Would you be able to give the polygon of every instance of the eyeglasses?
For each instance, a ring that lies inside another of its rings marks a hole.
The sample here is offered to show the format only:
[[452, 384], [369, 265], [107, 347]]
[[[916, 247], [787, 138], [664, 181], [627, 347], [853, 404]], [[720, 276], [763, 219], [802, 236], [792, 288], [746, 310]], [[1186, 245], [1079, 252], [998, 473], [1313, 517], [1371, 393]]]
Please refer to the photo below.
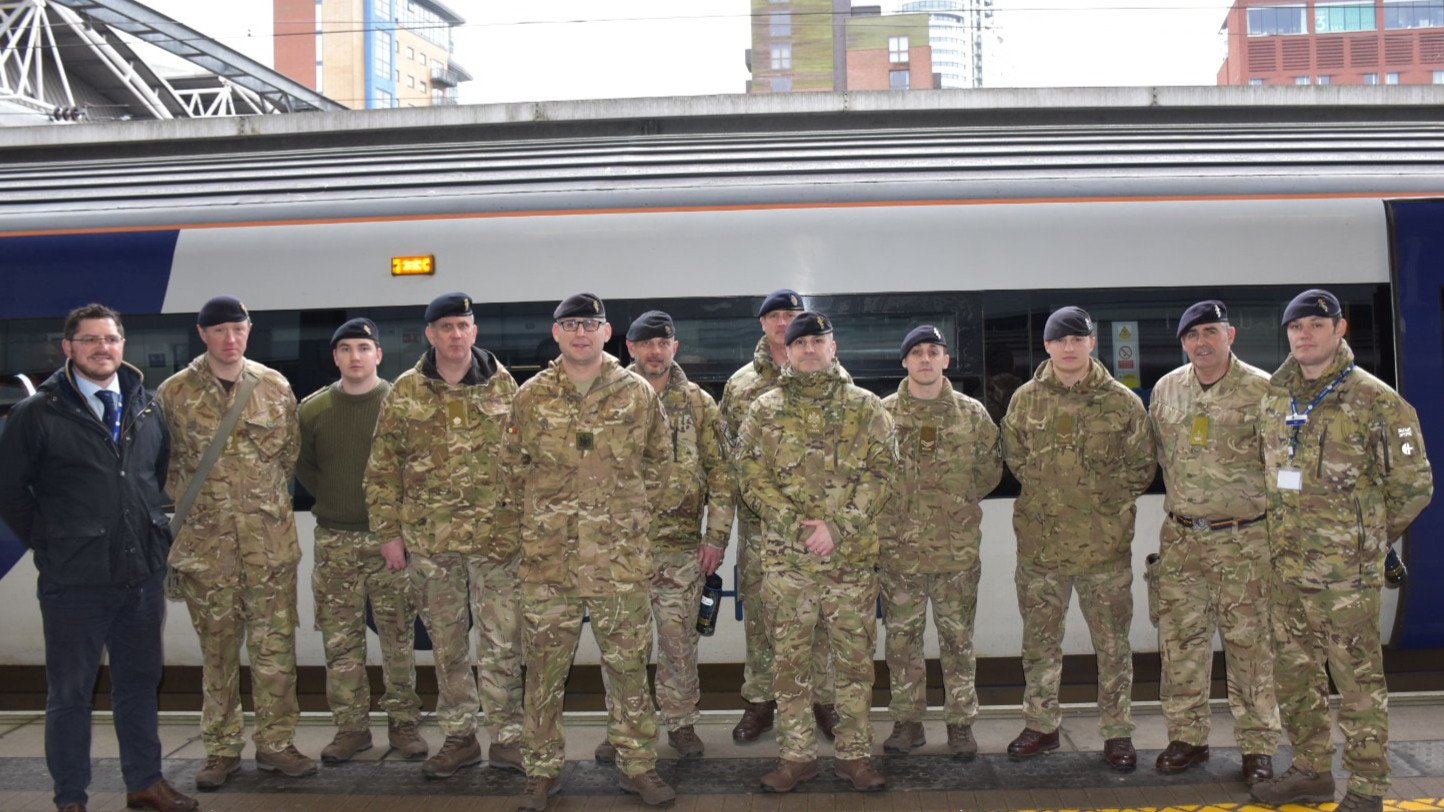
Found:
[[606, 322], [602, 320], [588, 319], [566, 319], [557, 322], [563, 331], [568, 332], [576, 332], [579, 328], [583, 330], [587, 333], [593, 333], [600, 329]]
[[72, 343], [76, 343], [86, 347], [93, 347], [102, 343], [109, 347], [120, 346], [124, 341], [124, 337], [117, 335], [111, 335], [101, 336], [87, 335], [85, 336], [73, 337], [69, 339]]

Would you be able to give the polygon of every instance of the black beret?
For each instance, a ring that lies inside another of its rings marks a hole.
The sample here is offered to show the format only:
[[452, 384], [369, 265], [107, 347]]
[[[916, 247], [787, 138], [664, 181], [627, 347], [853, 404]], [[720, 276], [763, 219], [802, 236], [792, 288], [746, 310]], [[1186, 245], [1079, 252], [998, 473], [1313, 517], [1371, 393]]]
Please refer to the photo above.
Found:
[[379, 343], [378, 332], [375, 322], [363, 317], [358, 317], [347, 321], [334, 332], [329, 346], [334, 350], [340, 341], [347, 339], [369, 339]]
[[757, 314], [759, 318], [775, 310], [786, 310], [799, 311], [803, 310], [802, 298], [796, 291], [784, 288], [773, 292], [765, 298]]
[[1341, 306], [1337, 298], [1327, 290], [1319, 289], [1309, 289], [1299, 294], [1290, 301], [1284, 312], [1281, 324], [1285, 325], [1297, 319], [1313, 316], [1337, 318], [1342, 316]]
[[437, 297], [430, 302], [425, 312], [425, 320], [428, 325], [441, 318], [473, 315], [472, 300], [467, 294], [460, 292], [452, 292]]
[[249, 321], [249, 316], [247, 310], [237, 298], [228, 296], [217, 296], [206, 302], [199, 311], [197, 322], [198, 326], [205, 328], [228, 323]]
[[665, 312], [658, 310], [651, 310], [642, 314], [631, 324], [626, 335], [627, 341], [642, 341], [657, 338], [675, 338], [675, 329], [671, 317]]
[[1194, 326], [1224, 322], [1228, 321], [1228, 312], [1225, 304], [1218, 300], [1206, 300], [1195, 303], [1186, 309], [1180, 319], [1176, 337], [1180, 339]]
[[913, 347], [921, 343], [936, 344], [947, 349], [947, 343], [940, 330], [932, 325], [926, 324], [915, 328], [908, 333], [903, 341], [901, 348], [901, 357], [905, 359]]
[[564, 299], [553, 312], [554, 321], [566, 318], [596, 318], [605, 319], [605, 310], [603, 302], [595, 294], [585, 293], [580, 293]]
[[826, 315], [811, 311], [802, 311], [788, 326], [785, 336], [785, 341], [789, 345], [799, 338], [806, 336], [828, 335], [834, 331], [831, 321]]
[[1094, 327], [1093, 321], [1087, 312], [1080, 308], [1071, 306], [1058, 309], [1050, 315], [1045, 325], [1043, 337], [1045, 341], [1054, 341], [1069, 336], [1087, 336], [1092, 335]]

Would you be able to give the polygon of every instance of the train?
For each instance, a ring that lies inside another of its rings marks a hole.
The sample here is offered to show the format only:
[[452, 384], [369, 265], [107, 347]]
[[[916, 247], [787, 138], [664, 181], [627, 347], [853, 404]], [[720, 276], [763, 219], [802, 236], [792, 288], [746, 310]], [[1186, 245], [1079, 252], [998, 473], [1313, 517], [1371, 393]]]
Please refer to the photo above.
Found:
[[[240, 297], [256, 322], [247, 355], [285, 373], [300, 398], [336, 378], [326, 342], [344, 319], [365, 315], [379, 324], [387, 378], [409, 368], [424, 348], [422, 309], [438, 293], [465, 290], [477, 304], [479, 340], [523, 380], [556, 356], [549, 314], [559, 299], [582, 290], [602, 296], [618, 337], [640, 312], [659, 307], [675, 317], [686, 373], [716, 395], [761, 335], [754, 310], [766, 292], [789, 286], [835, 321], [840, 360], [860, 385], [886, 395], [902, 377], [897, 348], [911, 326], [937, 324], [953, 348], [952, 381], [1000, 418], [1010, 393], [1043, 360], [1042, 321], [1060, 305], [1082, 305], [1098, 323], [1099, 359], [1146, 400], [1154, 381], [1185, 360], [1173, 330], [1185, 306], [1204, 297], [1226, 300], [1244, 361], [1273, 370], [1288, 353], [1279, 318], [1287, 300], [1303, 287], [1328, 287], [1342, 300], [1359, 364], [1397, 387], [1420, 412], [1426, 442], [1444, 437], [1444, 87], [1255, 87], [926, 91], [566, 102], [6, 129], [0, 156], [0, 411], [60, 364], [60, 321], [71, 307], [98, 300], [125, 314], [128, 358], [154, 386], [203, 351], [192, 325], [200, 304], [218, 293]], [[1435, 501], [1400, 544], [1410, 579], [1386, 595], [1380, 620], [1391, 651], [1444, 651], [1444, 507]], [[1017, 658], [1021, 643], [1011, 512], [1016, 483], [1008, 479], [984, 502], [982, 570], [975, 649], [980, 658]], [[0, 533], [0, 669], [44, 663], [33, 566], [17, 539]], [[733, 543], [722, 570], [727, 598], [715, 636], [701, 641], [703, 666], [744, 660]], [[312, 521], [302, 492], [296, 495], [302, 541], [300, 665], [324, 664], [308, 594]], [[1134, 607], [1144, 607], [1142, 568], [1163, 520], [1161, 483], [1140, 499], [1135, 539]], [[191, 626], [174, 613], [164, 633], [168, 666], [197, 666], [200, 654]], [[1139, 608], [1129, 635], [1136, 653], [1157, 652], [1157, 633]], [[1068, 619], [1065, 654], [1092, 651], [1076, 605]], [[578, 663], [596, 663], [596, 646], [584, 635]]]

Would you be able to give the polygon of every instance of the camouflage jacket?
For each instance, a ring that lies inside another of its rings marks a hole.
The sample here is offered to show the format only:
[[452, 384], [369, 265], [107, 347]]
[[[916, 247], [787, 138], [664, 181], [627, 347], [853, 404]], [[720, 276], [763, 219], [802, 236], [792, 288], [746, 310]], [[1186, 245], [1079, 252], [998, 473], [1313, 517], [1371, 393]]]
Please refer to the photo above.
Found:
[[[762, 557], [767, 571], [793, 570], [820, 572], [842, 569], [873, 569], [877, 563], [879, 548], [876, 519], [886, 499], [888, 482], [898, 461], [892, 422], [877, 396], [849, 383], [836, 363], [828, 371], [799, 374], [788, 368], [782, 373], [781, 386], [759, 397], [749, 411], [739, 434], [736, 462], [742, 497], [762, 521]], [[826, 521], [837, 548], [832, 554], [822, 558], [806, 550], [804, 543], [814, 530], [800, 523], [810, 518]]]
[[434, 350], [428, 350], [412, 369], [400, 374], [382, 405], [363, 483], [371, 530], [383, 542], [401, 537], [407, 548], [428, 555], [457, 552], [482, 555], [491, 561], [506, 562], [516, 557], [519, 543], [518, 518], [499, 467], [507, 418], [517, 387], [515, 380], [490, 352], [473, 346], [473, 369], [458, 384], [449, 384], [435, 371]]
[[735, 446], [740, 428], [751, 406], [760, 395], [775, 388], [779, 383], [782, 370], [772, 358], [765, 335], [756, 345], [753, 360], [736, 371], [727, 381], [719, 407], [720, 424], [723, 438], [729, 446]]
[[1138, 396], [1111, 377], [1102, 363], [1092, 358], [1090, 370], [1082, 381], [1066, 389], [1053, 373], [1051, 360], [1040, 365], [1033, 378], [1016, 390], [1002, 425], [1004, 458], [1023, 488], [1013, 508], [1019, 560], [1067, 574], [1089, 574], [1129, 567], [1137, 498], [1150, 486], [1156, 467], [1146, 412]]
[[[241, 379], [260, 379], [225, 446], [206, 479], [172, 546], [168, 562], [175, 569], [211, 583], [251, 583], [277, 569], [295, 566], [301, 556], [289, 490], [299, 452], [299, 428], [296, 400], [286, 379], [279, 373], [253, 361], [245, 360]], [[203, 354], [161, 384], [157, 392], [170, 429], [172, 442], [166, 489], [177, 500], [185, 493], [240, 384], [227, 391], [217, 379]]]
[[[660, 396], [670, 429], [672, 469], [664, 492], [657, 496], [650, 539], [657, 550], [692, 551], [698, 546], [704, 508], [706, 512], [706, 532], [702, 538], [707, 544], [725, 549], [729, 541], [734, 514], [735, 495], [731, 463], [723, 452], [717, 405], [710, 395], [688, 379], [680, 366], [674, 362], [666, 386]], [[635, 363], [627, 369], [636, 372]]]
[[1191, 364], [1186, 364], [1160, 378], [1153, 391], [1149, 409], [1150, 426], [1167, 488], [1164, 508], [1173, 515], [1196, 519], [1250, 519], [1264, 514], [1266, 507], [1260, 416], [1263, 399], [1272, 389], [1267, 374], [1233, 356], [1226, 375], [1206, 390], [1199, 382]]
[[[1274, 572], [1287, 581], [1305, 588], [1380, 588], [1386, 546], [1403, 532], [1429, 503], [1433, 492], [1432, 474], [1415, 410], [1389, 386], [1357, 367], [1309, 413], [1307, 423], [1299, 428], [1296, 454], [1290, 459], [1294, 431], [1284, 421], [1292, 409], [1291, 394], [1301, 411], [1354, 361], [1352, 350], [1343, 342], [1333, 364], [1315, 381], [1305, 381], [1298, 363], [1291, 356], [1271, 378], [1277, 389], [1264, 400], [1262, 423], [1270, 534]], [[1301, 473], [1301, 490], [1279, 488], [1279, 470], [1295, 470]]]
[[879, 523], [883, 568], [894, 573], [933, 573], [963, 571], [978, 567], [981, 538], [981, 500], [1000, 482], [1002, 469], [998, 429], [981, 403], [949, 387], [937, 398], [925, 401], [912, 396], [905, 378], [896, 392], [881, 401], [895, 423], [900, 463], [891, 485], [885, 520]]
[[559, 358], [525, 384], [516, 395], [508, 427], [506, 465], [515, 499], [523, 506], [521, 580], [553, 585], [585, 597], [612, 594], [621, 585], [647, 582], [655, 574], [649, 539], [654, 495], [663, 491], [671, 470], [670, 430], [659, 397], [643, 378], [622, 368], [615, 357], [604, 355], [601, 372], [583, 396], [572, 382]]

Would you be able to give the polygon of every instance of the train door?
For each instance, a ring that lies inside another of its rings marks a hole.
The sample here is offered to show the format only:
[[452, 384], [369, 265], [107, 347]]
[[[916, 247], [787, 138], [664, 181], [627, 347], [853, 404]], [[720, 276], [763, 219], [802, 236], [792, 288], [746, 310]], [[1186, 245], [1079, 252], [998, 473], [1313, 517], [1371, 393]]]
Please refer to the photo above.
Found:
[[[2, 431], [10, 409], [21, 400], [36, 392], [32, 382], [23, 374], [15, 375], [0, 375], [0, 431]], [[5, 524], [0, 520], [0, 578], [4, 577], [25, 552], [25, 548]]]
[[1444, 648], [1444, 574], [1444, 487], [1440, 475], [1444, 459], [1444, 199], [1387, 202], [1393, 284], [1399, 391], [1417, 410], [1434, 467], [1436, 496], [1410, 529], [1404, 548], [1409, 575], [1397, 617], [1393, 645], [1402, 648]]

